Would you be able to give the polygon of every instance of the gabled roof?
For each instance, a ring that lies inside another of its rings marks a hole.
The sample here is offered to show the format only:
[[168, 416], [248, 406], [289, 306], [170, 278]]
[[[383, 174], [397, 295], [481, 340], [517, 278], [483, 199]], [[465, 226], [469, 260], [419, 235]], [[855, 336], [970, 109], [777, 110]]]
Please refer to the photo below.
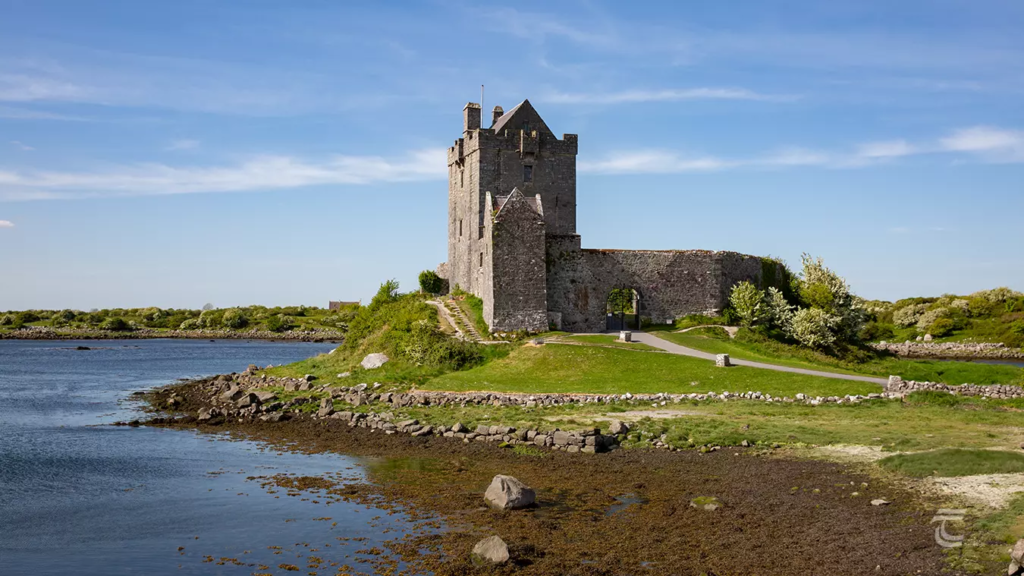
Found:
[[525, 202], [528, 207], [535, 212], [542, 215], [542, 206], [540, 206], [536, 197], [530, 197], [526, 196], [516, 187], [508, 196], [496, 196], [495, 199], [496, 206], [495, 217], [499, 216], [504, 208], [518, 202]]
[[524, 123], [528, 123], [530, 129], [553, 136], [554, 135], [528, 100], [525, 100], [511, 109], [496, 120], [491, 128], [495, 133], [499, 133], [506, 129], [520, 130]]

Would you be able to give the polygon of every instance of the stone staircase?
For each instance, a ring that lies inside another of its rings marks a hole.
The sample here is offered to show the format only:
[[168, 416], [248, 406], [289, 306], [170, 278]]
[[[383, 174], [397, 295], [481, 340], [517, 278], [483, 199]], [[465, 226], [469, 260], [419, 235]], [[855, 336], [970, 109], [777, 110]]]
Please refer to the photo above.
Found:
[[452, 316], [456, 318], [460, 325], [458, 328], [463, 334], [466, 339], [478, 343], [484, 340], [479, 333], [474, 324], [455, 301], [449, 297], [443, 299], [442, 303]]

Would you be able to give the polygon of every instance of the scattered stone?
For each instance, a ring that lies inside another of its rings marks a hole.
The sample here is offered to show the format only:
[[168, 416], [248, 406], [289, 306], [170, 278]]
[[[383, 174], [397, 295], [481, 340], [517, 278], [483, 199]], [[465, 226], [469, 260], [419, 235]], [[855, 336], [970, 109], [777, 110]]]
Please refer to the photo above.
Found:
[[304, 374], [303, 380], [306, 382], [311, 382], [317, 379], [315, 375], [310, 374], [306, 374], [305, 376]]
[[259, 399], [256, 394], [250, 393], [246, 393], [240, 398], [235, 402], [236, 408], [246, 408], [250, 406], [258, 405], [260, 403]]
[[928, 343], [932, 342], [933, 340], [933, 336], [930, 334], [926, 334], [923, 338], [923, 342]]
[[870, 502], [872, 506], [883, 506], [891, 504], [891, 502], [887, 500], [883, 499], [874, 499]]
[[387, 355], [383, 353], [373, 353], [368, 355], [361, 361], [360, 366], [367, 370], [381, 368], [389, 359]]
[[350, 376], [352, 374], [349, 372], [338, 373], [337, 376], [339, 378], [346, 378]]
[[499, 565], [507, 563], [510, 558], [508, 547], [506, 543], [498, 536], [492, 536], [479, 542], [474, 546], [471, 556], [474, 564], [483, 565]]
[[632, 341], [632, 331], [620, 331], [619, 337], [619, 341], [623, 342], [627, 342], [627, 343]]
[[609, 433], [613, 435], [628, 434], [630, 429], [627, 423], [616, 420], [612, 421], [609, 427]]
[[264, 390], [262, 391], [256, 391], [255, 394], [261, 403], [266, 403], [273, 400], [277, 398], [275, 392], [269, 391]]
[[502, 475], [496, 475], [485, 493], [484, 497], [488, 504], [496, 508], [506, 510], [512, 510], [525, 508], [534, 504], [536, 499], [535, 491], [512, 476]]
[[220, 400], [224, 402], [233, 402], [241, 398], [245, 393], [239, 387], [232, 385], [229, 389], [220, 395]]
[[719, 498], [711, 496], [700, 496], [702, 497], [697, 497], [691, 500], [690, 507], [708, 511], [714, 511], [725, 506], [724, 504]]
[[731, 365], [730, 358], [729, 354], [716, 354], [716, 367], [730, 367]]
[[334, 413], [333, 401], [329, 398], [325, 398], [321, 400], [318, 412], [317, 413], [318, 417], [323, 418], [330, 416]]

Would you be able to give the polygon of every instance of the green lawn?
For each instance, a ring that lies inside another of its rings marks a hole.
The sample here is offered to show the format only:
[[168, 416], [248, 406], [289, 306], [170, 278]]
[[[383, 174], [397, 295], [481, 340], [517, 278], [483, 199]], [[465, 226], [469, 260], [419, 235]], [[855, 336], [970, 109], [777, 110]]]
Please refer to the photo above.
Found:
[[907, 380], [944, 382], [950, 384], [974, 383], [979, 384], [1024, 384], [1024, 369], [1011, 366], [965, 362], [901, 359], [892, 357], [882, 358], [860, 363], [847, 362], [818, 353], [777, 343], [766, 343], [736, 339], [719, 339], [685, 333], [655, 332], [657, 336], [674, 343], [710, 353], [728, 353], [733, 358], [787, 366], [822, 370], [841, 373], [881, 376], [898, 375]]
[[587, 344], [597, 344], [607, 346], [612, 346], [625, 349], [649, 351], [656, 351], [659, 349], [640, 342], [630, 342], [628, 343], [620, 341], [616, 335], [573, 335], [566, 338], [566, 340], [574, 341]]
[[934, 451], [890, 456], [879, 461], [882, 467], [915, 477], [939, 476], [944, 477], [984, 474], [1013, 473], [1024, 472], [1024, 455], [1005, 451], [953, 449], [943, 449]]
[[736, 392], [757, 391], [774, 395], [792, 396], [800, 392], [811, 395], [840, 395], [879, 392], [882, 387], [872, 384], [743, 367], [719, 368], [707, 360], [668, 354], [571, 345], [548, 344], [541, 347], [519, 347], [503, 358], [471, 370], [449, 373], [430, 380], [423, 387], [427, 389], [462, 391], [479, 390], [534, 393], [640, 393]]

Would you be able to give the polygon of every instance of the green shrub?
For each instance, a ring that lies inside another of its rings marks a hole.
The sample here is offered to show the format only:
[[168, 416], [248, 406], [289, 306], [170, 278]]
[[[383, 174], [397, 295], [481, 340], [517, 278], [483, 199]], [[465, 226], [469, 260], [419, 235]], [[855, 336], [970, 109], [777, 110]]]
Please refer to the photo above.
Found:
[[219, 310], [204, 310], [200, 315], [198, 319], [199, 326], [203, 328], [215, 328], [221, 325], [224, 312]]
[[69, 309], [65, 309], [57, 314], [53, 319], [58, 319], [62, 320], [66, 322], [74, 321], [78, 314], [74, 311]]
[[195, 330], [201, 328], [198, 318], [190, 318], [183, 321], [179, 326], [179, 330]]
[[829, 348], [837, 342], [836, 329], [841, 320], [838, 316], [833, 315], [819, 308], [804, 308], [795, 312], [790, 325], [789, 334], [797, 341], [807, 347], [819, 349]]
[[954, 320], [945, 317], [941, 317], [934, 321], [927, 330], [929, 334], [935, 337], [942, 337], [952, 333], [956, 326]]
[[0, 326], [12, 326], [15, 322], [15, 317], [10, 314], [4, 314], [0, 319]]
[[420, 273], [418, 278], [421, 291], [428, 294], [436, 295], [446, 292], [446, 281], [433, 271], [429, 270], [425, 270]]
[[132, 326], [124, 319], [120, 317], [111, 317], [103, 321], [100, 325], [100, 329], [111, 331], [127, 331], [132, 329]]
[[882, 323], [882, 322], [873, 321], [865, 324], [859, 334], [859, 338], [864, 341], [875, 341], [892, 339], [895, 335], [894, 328], [891, 324]]
[[38, 314], [32, 311], [24, 311], [18, 313], [15, 317], [14, 322], [17, 324], [26, 324], [39, 321], [41, 319]]
[[278, 314], [267, 318], [264, 323], [267, 330], [273, 332], [283, 332], [291, 329], [293, 323], [291, 318], [283, 314]]
[[233, 329], [240, 329], [245, 327], [249, 324], [249, 320], [245, 314], [240, 310], [236, 308], [225, 311], [222, 319], [222, 324], [227, 327]]
[[1017, 320], [1010, 325], [1010, 331], [1014, 334], [1020, 336], [1024, 336], [1024, 320]]

